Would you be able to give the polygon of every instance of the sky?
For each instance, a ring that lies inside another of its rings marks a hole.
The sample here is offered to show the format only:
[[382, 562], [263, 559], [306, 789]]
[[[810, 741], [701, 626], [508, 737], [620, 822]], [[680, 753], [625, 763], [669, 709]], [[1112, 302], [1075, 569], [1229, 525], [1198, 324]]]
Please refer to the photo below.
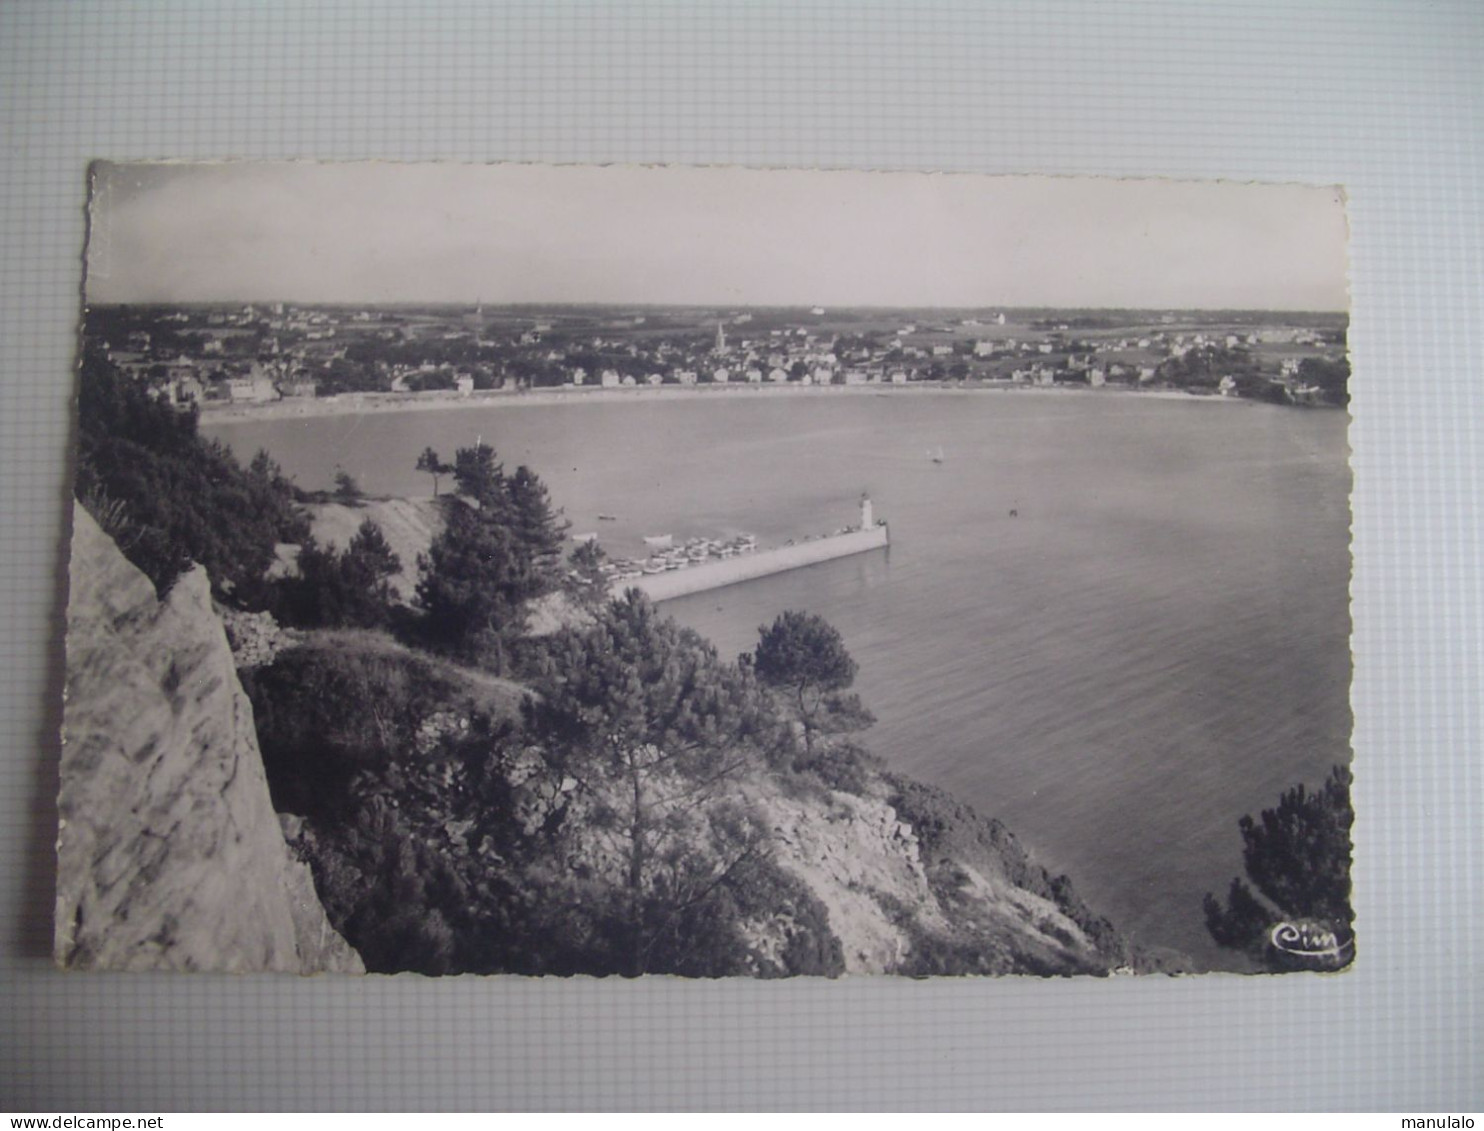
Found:
[[1012, 307], [1017, 306], [1343, 310], [1347, 308], [1344, 195], [1335, 187], [1158, 180], [767, 170], [703, 167], [242, 162], [213, 164], [98, 164], [93, 167], [86, 293], [90, 302], [274, 301], [356, 303], [393, 302]]

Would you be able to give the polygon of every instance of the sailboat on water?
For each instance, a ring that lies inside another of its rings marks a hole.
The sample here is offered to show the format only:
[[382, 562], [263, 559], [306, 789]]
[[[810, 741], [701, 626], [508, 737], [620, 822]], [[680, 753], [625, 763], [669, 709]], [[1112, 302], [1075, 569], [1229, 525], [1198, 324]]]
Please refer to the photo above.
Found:
[[938, 464], [944, 463], [945, 459], [944, 451], [942, 447], [938, 446], [935, 451], [929, 453], [930, 458], [933, 463]]

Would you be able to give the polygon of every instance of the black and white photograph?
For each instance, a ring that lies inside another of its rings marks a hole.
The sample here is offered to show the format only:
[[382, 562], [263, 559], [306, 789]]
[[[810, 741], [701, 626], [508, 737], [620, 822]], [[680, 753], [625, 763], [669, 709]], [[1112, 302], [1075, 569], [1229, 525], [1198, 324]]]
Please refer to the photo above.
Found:
[[67, 969], [621, 977], [1329, 975], [1358, 961], [1352, 888], [1349, 363], [1346, 196], [1336, 185], [661, 166], [166, 162], [93, 164], [80, 332], [54, 956]]

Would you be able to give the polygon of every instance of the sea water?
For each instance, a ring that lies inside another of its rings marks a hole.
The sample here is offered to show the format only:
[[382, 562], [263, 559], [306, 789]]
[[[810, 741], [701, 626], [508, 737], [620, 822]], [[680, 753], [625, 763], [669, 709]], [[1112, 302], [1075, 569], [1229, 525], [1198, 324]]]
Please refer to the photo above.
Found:
[[1242, 872], [1238, 818], [1269, 805], [1299, 781], [1314, 785], [1349, 754], [1349, 474], [1343, 413], [1128, 394], [943, 393], [821, 396], [718, 396], [212, 423], [204, 427], [246, 458], [265, 447], [304, 488], [328, 488], [341, 468], [371, 494], [430, 495], [433, 483], [413, 465], [430, 444], [445, 457], [481, 438], [512, 468], [525, 463], [540, 475], [577, 533], [596, 533], [612, 554], [640, 554], [644, 535], [723, 537], [750, 531], [765, 545], [836, 530], [856, 520], [863, 491], [890, 526], [890, 548], [665, 603], [663, 608], [732, 655], [752, 647], [758, 628], [789, 607], [817, 612], [838, 627], [860, 667], [856, 688], [878, 719], [865, 741], [894, 768], [950, 790], [984, 814], [1002, 819], [1049, 869], [1070, 874], [1082, 898], [1140, 943], [1179, 949], [1201, 963], [1230, 964], [1205, 936], [1200, 899]]

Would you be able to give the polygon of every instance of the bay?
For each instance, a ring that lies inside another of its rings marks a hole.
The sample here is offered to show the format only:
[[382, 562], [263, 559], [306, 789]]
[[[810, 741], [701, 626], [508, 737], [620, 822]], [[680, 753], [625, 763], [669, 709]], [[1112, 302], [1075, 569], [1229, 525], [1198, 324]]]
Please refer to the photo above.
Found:
[[1068, 873], [1084, 899], [1139, 942], [1181, 950], [1200, 964], [1231, 965], [1205, 934], [1200, 899], [1242, 871], [1238, 817], [1272, 805], [1294, 783], [1318, 784], [1332, 764], [1349, 761], [1349, 484], [1345, 415], [1254, 404], [1127, 394], [941, 393], [686, 397], [203, 423], [244, 459], [265, 447], [303, 488], [328, 488], [341, 468], [372, 495], [429, 495], [433, 484], [413, 464], [429, 444], [445, 456], [482, 438], [510, 468], [525, 463], [540, 475], [578, 533], [596, 532], [612, 554], [637, 553], [646, 534], [719, 536], [752, 531], [764, 545], [836, 529], [854, 520], [862, 491], [891, 526], [891, 548], [666, 603], [664, 610], [712, 639], [726, 656], [751, 648], [758, 627], [789, 607], [817, 612], [839, 628], [861, 668], [856, 688], [879, 720], [865, 740], [892, 767], [947, 789], [987, 815], [1001, 818], [1051, 870]]

